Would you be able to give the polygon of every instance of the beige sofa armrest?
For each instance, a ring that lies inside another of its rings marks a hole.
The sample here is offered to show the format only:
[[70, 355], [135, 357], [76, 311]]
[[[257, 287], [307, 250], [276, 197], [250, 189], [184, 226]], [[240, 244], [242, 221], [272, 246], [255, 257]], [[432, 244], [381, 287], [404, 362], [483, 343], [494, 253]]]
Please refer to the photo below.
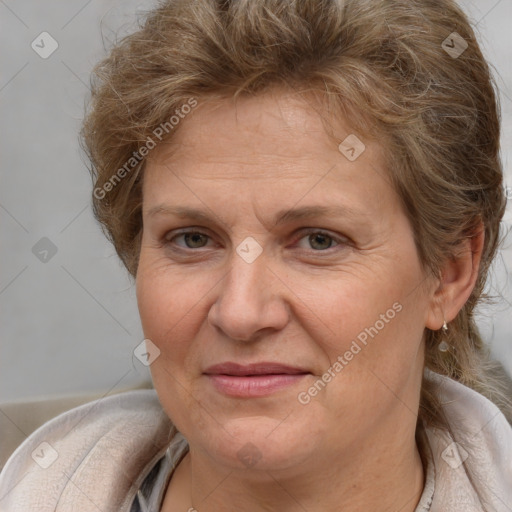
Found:
[[105, 396], [136, 389], [152, 389], [152, 383], [145, 383], [138, 386], [127, 389], [118, 390], [114, 393], [108, 392], [93, 394], [80, 394], [36, 399], [32, 400], [0, 404], [0, 471], [13, 452], [28, 436], [43, 424], [62, 413], [79, 406]]

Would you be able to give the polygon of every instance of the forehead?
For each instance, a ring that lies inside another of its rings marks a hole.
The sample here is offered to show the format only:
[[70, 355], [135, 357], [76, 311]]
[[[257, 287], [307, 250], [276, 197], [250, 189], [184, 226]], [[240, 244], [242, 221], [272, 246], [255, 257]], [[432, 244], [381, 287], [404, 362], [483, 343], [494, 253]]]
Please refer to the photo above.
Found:
[[[266, 93], [258, 96], [219, 99], [207, 98], [198, 99], [198, 105], [191, 113], [181, 120], [177, 130], [157, 147], [150, 156], [151, 161], [182, 159], [189, 161], [247, 160], [252, 159], [272, 158], [286, 160], [295, 159], [301, 161], [330, 156], [337, 160], [341, 157], [337, 149], [338, 144], [354, 132], [342, 117], [333, 115], [319, 100], [317, 96], [280, 89], [274, 89]], [[370, 143], [366, 139], [365, 146]], [[371, 146], [378, 146], [372, 142]]]
[[[261, 96], [209, 101], [198, 100], [198, 105], [191, 114], [185, 117], [173, 137], [158, 146], [149, 157], [144, 180], [144, 206], [155, 208], [155, 203], [171, 202], [188, 198], [197, 203], [204, 199], [218, 202], [222, 197], [230, 197], [237, 201], [242, 194], [254, 204], [260, 201], [283, 202], [283, 199], [303, 196], [324, 202], [331, 196], [334, 201], [341, 200], [341, 195], [353, 202], [367, 201], [369, 192], [379, 192], [375, 200], [381, 200], [383, 188], [390, 182], [383, 166], [382, 147], [374, 141], [359, 139], [345, 121], [326, 112], [318, 101], [292, 92], [275, 91]], [[360, 144], [356, 149], [360, 154], [353, 161], [337, 146], [348, 137], [349, 141], [359, 140]]]

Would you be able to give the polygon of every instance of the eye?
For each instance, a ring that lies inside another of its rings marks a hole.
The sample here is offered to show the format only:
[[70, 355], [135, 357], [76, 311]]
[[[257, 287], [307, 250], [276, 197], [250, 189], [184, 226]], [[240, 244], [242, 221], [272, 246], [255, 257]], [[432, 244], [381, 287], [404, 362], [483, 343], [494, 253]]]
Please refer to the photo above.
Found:
[[[298, 246], [302, 248], [307, 249], [313, 248], [317, 252], [326, 250], [334, 247], [344, 243], [342, 239], [338, 237], [335, 237], [323, 231], [315, 230], [317, 231], [311, 231], [301, 238], [299, 239]], [[305, 248], [303, 241], [310, 246]]]
[[[178, 245], [178, 247], [186, 249], [197, 249], [205, 247], [210, 237], [207, 235], [198, 231], [190, 231], [177, 234], [170, 238], [166, 238], [165, 243], [168, 244], [174, 244]], [[182, 239], [185, 245], [180, 244], [175, 241]]]
[[[350, 242], [342, 237], [332, 235], [324, 231], [316, 229], [317, 230], [311, 230], [298, 239], [296, 245], [300, 248], [308, 250], [312, 249], [316, 252], [326, 251], [340, 245], [346, 245]], [[166, 237], [164, 241], [165, 245], [176, 245], [179, 249], [190, 250], [205, 248], [212, 237], [200, 231], [186, 231]]]

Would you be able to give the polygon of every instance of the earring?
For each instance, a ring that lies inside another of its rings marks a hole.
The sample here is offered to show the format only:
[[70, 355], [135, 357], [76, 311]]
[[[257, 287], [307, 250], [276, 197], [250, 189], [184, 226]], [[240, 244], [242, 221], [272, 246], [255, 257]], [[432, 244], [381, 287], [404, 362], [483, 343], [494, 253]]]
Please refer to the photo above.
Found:
[[[442, 340], [439, 344], [437, 349], [441, 352], [445, 353], [449, 351], [450, 347], [450, 345], [444, 340]], [[446, 334], [448, 327], [445, 319], [442, 328], [443, 334]]]

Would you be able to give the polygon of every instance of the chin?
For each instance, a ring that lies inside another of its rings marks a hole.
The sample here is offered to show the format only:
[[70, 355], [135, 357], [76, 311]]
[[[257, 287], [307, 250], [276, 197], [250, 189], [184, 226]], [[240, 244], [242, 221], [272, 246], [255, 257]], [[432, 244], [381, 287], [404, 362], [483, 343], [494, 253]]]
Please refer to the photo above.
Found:
[[197, 434], [202, 438], [195, 441], [217, 462], [231, 469], [273, 471], [286, 470], [292, 467], [296, 467], [307, 461], [309, 457], [314, 455], [315, 438], [311, 428], [302, 421], [301, 424], [292, 424], [285, 414], [284, 419], [279, 419], [262, 416], [257, 416], [231, 419], [222, 423], [214, 432], [203, 431]]

